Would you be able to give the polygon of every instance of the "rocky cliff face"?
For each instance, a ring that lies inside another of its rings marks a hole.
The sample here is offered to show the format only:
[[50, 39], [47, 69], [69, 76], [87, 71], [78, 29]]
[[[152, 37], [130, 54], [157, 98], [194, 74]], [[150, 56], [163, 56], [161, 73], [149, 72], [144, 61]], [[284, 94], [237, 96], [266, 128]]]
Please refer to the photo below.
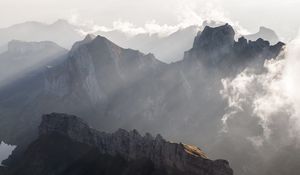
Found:
[[219, 91], [222, 87], [221, 79], [237, 75], [238, 70], [250, 67], [248, 63], [254, 62], [261, 66], [265, 60], [276, 57], [283, 47], [282, 42], [272, 47], [268, 42], [261, 39], [251, 42], [241, 38], [238, 42], [233, 39], [234, 33], [231, 26], [225, 25], [216, 28], [208, 27], [201, 33], [197, 37], [193, 48], [185, 54], [185, 60], [170, 64], [165, 64], [158, 61], [150, 54], [146, 55], [134, 50], [121, 48], [103, 37], [87, 37], [84, 41], [77, 43], [69, 53], [67, 58], [61, 62], [36, 75], [34, 79], [24, 79], [6, 89], [0, 91], [0, 110], [6, 112], [1, 115], [1, 119], [6, 121], [0, 128], [0, 138], [4, 139], [7, 143], [18, 144], [22, 141], [27, 140], [24, 136], [32, 135], [40, 122], [40, 115], [53, 112], [70, 113], [83, 117], [92, 127], [110, 132], [119, 128], [124, 128], [130, 130], [134, 128], [152, 133], [161, 133], [169, 139], [176, 141], [193, 142], [203, 146], [208, 151], [219, 136], [221, 118], [225, 112], [227, 104], [221, 96]]
[[280, 42], [272, 46], [269, 41], [259, 38], [254, 41], [249, 41], [243, 37], [239, 38], [237, 42], [234, 39], [235, 33], [233, 29], [230, 25], [228, 24], [214, 28], [208, 26], [202, 31], [204, 32], [199, 32], [194, 42], [193, 48], [185, 54], [185, 60], [195, 60], [199, 61], [207, 66], [211, 66], [221, 68], [227, 67], [231, 65], [230, 69], [234, 69], [238, 68], [242, 65], [243, 69], [245, 66], [245, 64], [253, 62], [259, 60], [262, 62], [267, 59], [276, 58], [283, 49], [284, 43]]
[[[155, 59], [152, 54], [145, 55], [136, 50], [124, 49], [116, 45], [105, 38], [100, 36], [93, 38], [89, 35], [82, 41], [75, 44], [69, 54], [68, 60], [62, 65], [50, 70], [47, 74], [48, 76], [45, 85], [46, 90], [50, 93], [59, 94], [59, 96], [65, 96], [71, 93], [76, 94], [86, 92], [90, 98], [92, 103], [95, 104], [106, 98], [111, 94], [112, 94], [119, 89], [133, 82], [138, 81], [146, 75], [151, 76], [163, 63]], [[67, 88], [67, 91], [61, 90], [60, 87]]]
[[[88, 36], [82, 41], [75, 44], [66, 59], [57, 64], [48, 66], [46, 70], [38, 73], [34, 78], [21, 80], [0, 92], [1, 99], [10, 99], [0, 101], [1, 106], [6, 112], [4, 118], [9, 118], [10, 124], [1, 127], [6, 129], [2, 133], [17, 133], [10, 136], [14, 141], [5, 140], [12, 144], [16, 140], [22, 140], [14, 137], [25, 132], [15, 131], [16, 125], [20, 123], [19, 128], [32, 131], [33, 126], [37, 126], [40, 121], [39, 116], [44, 113], [56, 112], [73, 113], [84, 117], [93, 127], [111, 131], [117, 128], [132, 129], [132, 123], [137, 124], [138, 129], [171, 136], [176, 135], [178, 128], [196, 129], [198, 134], [214, 132], [208, 126], [198, 127], [206, 117], [218, 122], [217, 116], [221, 115], [220, 109], [224, 108], [219, 92], [221, 78], [230, 74], [235, 75], [238, 69], [246, 68], [245, 62], [260, 59], [263, 66], [263, 60], [276, 57], [283, 47], [282, 43], [272, 46], [266, 41], [260, 39], [254, 42], [242, 38], [234, 42], [234, 31], [230, 25], [226, 25], [218, 27], [207, 27], [195, 38], [194, 47], [185, 54], [184, 60], [168, 65], [156, 60], [152, 54], [145, 55], [135, 50], [121, 48], [105, 38], [100, 36], [96, 37]], [[194, 126], [183, 126], [184, 121], [193, 121]], [[198, 128], [210, 130], [203, 132], [198, 132]], [[203, 113], [209, 107], [210, 112]], [[24, 87], [21, 91], [18, 87]]]
[[[69, 140], [77, 144], [86, 145], [86, 147], [96, 148], [98, 154], [116, 157], [120, 156], [120, 159], [129, 162], [133, 162], [137, 160], [147, 160], [149, 165], [153, 165], [153, 170], [148, 172], [147, 174], [152, 174], [152, 172], [160, 172], [164, 171], [164, 174], [204, 175], [232, 175], [233, 173], [227, 161], [223, 160], [217, 160], [213, 161], [208, 159], [204, 153], [198, 148], [194, 146], [182, 144], [172, 143], [165, 140], [158, 134], [155, 138], [148, 134], [142, 136], [135, 130], [129, 132], [121, 129], [116, 132], [111, 134], [97, 131], [91, 128], [82, 120], [75, 116], [63, 114], [53, 113], [48, 115], [44, 115], [39, 130], [39, 137], [37, 141], [31, 145], [30, 145], [23, 158], [19, 161], [23, 165], [19, 165], [14, 168], [10, 167], [12, 172], [21, 172], [26, 173], [30, 172], [37, 175], [43, 172], [43, 175], [50, 174], [54, 175], [59, 174], [70, 167], [67, 166], [50, 170], [48, 168], [52, 163], [47, 156], [54, 156], [40, 150], [45, 149], [38, 144], [42, 139], [45, 143], [52, 135], [56, 135], [56, 146], [49, 151], [52, 152], [56, 149], [65, 149], [63, 148], [58, 148], [57, 144], [65, 147], [60, 143], [65, 143]], [[24, 160], [29, 158], [26, 154], [30, 151], [30, 155], [34, 155], [30, 162]], [[37, 160], [41, 158], [41, 155], [46, 156], [43, 160]], [[79, 164], [79, 166], [90, 166], [87, 164]], [[64, 162], [65, 165], [74, 163], [72, 162]], [[61, 158], [67, 156], [62, 152]], [[36, 150], [30, 149], [34, 145]], [[39, 166], [34, 164], [40, 161]], [[74, 147], [70, 144], [70, 150]], [[71, 154], [77, 154], [75, 151]], [[82, 149], [78, 154], [83, 151]]]
[[193, 48], [194, 49], [199, 49], [204, 50], [209, 53], [213, 51], [220, 50], [229, 49], [233, 46], [234, 42], [234, 38], [235, 34], [234, 30], [231, 25], [226, 24], [226, 25], [213, 28], [213, 27], [206, 26], [202, 32], [199, 32], [194, 41]]

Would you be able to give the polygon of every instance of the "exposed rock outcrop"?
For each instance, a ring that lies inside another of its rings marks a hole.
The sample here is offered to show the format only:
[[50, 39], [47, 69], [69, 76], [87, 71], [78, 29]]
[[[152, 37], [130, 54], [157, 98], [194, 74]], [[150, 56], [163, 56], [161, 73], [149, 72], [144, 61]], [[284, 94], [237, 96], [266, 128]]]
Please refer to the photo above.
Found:
[[39, 127], [39, 137], [27, 147], [23, 154], [17, 157], [13, 154], [10, 159], [14, 159], [14, 163], [7, 167], [0, 169], [0, 173], [4, 172], [10, 175], [92, 175], [100, 174], [113, 175], [123, 174], [124, 175], [233, 175], [233, 171], [230, 167], [228, 162], [224, 160], [209, 160], [203, 151], [197, 147], [180, 143], [172, 143], [167, 141], [158, 135], [154, 138], [148, 133], [142, 136], [135, 130], [129, 132], [125, 130], [120, 129], [114, 133], [109, 133], [101, 132], [91, 128], [81, 119], [75, 116], [65, 114], [53, 113], [42, 116], [42, 121]]
[[0, 138], [11, 144], [21, 144], [25, 140], [31, 140], [32, 136], [40, 122], [40, 115], [54, 111], [75, 114], [85, 119], [89, 124], [95, 128], [110, 132], [118, 128], [124, 128], [129, 130], [135, 128], [143, 132], [160, 133], [173, 140], [179, 139], [185, 142], [193, 141], [207, 150], [218, 138], [219, 134], [221, 117], [226, 111], [226, 105], [219, 92], [222, 87], [221, 78], [228, 78], [228, 74], [237, 75], [236, 69], [249, 67], [244, 63], [260, 60], [257, 64], [262, 66], [265, 60], [275, 57], [283, 47], [282, 43], [272, 46], [264, 40], [250, 41], [242, 38], [238, 41], [234, 41], [232, 27], [226, 25], [216, 28], [208, 27], [196, 37], [194, 48], [187, 52], [184, 60], [171, 64], [164, 64], [158, 61], [150, 54], [146, 55], [134, 50], [121, 48], [103, 37], [88, 37], [73, 48], [68, 57], [59, 64], [47, 69], [47, 71], [38, 74], [30, 80], [24, 79], [0, 92], [0, 108], [2, 112], [1, 118], [7, 122], [0, 122], [1, 126]]
[[75, 116], [53, 113], [48, 115], [44, 115], [39, 129], [40, 133], [40, 137], [55, 133], [67, 137], [74, 141], [95, 147], [103, 154], [107, 154], [113, 156], [119, 155], [129, 161], [143, 159], [148, 159], [153, 162], [156, 168], [167, 167], [172, 169], [176, 169], [184, 174], [195, 174], [200, 175], [204, 174], [217, 175], [226, 175], [232, 174], [232, 172], [227, 161], [223, 160], [219, 160], [213, 161], [208, 159], [206, 155], [198, 148], [193, 146], [182, 144], [172, 143], [165, 140], [158, 134], [155, 138], [148, 134], [142, 136], [135, 130], [129, 132], [121, 129], [114, 133], [110, 134], [91, 129], [83, 120]]
[[202, 62], [203, 64], [220, 68], [221, 67], [223, 68], [231, 65], [237, 68], [242, 65], [244, 67], [246, 66], [243, 64], [256, 60], [261, 60], [262, 62], [267, 59], [276, 58], [282, 50], [285, 43], [279, 42], [275, 45], [271, 45], [269, 41], [259, 38], [254, 41], [249, 41], [243, 37], [239, 38], [237, 42], [234, 39], [235, 33], [233, 28], [230, 25], [226, 24], [225, 25], [214, 28], [208, 26], [201, 32], [199, 32], [194, 42], [193, 48], [185, 54], [185, 60], [197, 60]]
[[[69, 54], [68, 60], [63, 64], [51, 70], [47, 74], [47, 78], [45, 82], [45, 87], [49, 94], [53, 94], [59, 96], [66, 96], [72, 93], [82, 93], [84, 90], [90, 98], [93, 104], [101, 102], [104, 99], [111, 94], [116, 92], [120, 88], [126, 86], [126, 85], [139, 80], [145, 75], [150, 76], [161, 66], [165, 64], [155, 59], [155, 57], [151, 54], [146, 55], [138, 51], [130, 49], [124, 49], [116, 45], [104, 37], [99, 36], [95, 37], [88, 35], [84, 40], [75, 44]], [[61, 89], [62, 86], [65, 89]]]
[[227, 24], [226, 24], [225, 25], [213, 28], [213, 27], [206, 26], [202, 32], [198, 33], [194, 41], [193, 48], [194, 49], [200, 49], [205, 50], [208, 52], [212, 52], [218, 50], [229, 49], [233, 46], [234, 42], [234, 37], [235, 33], [233, 27]]
[[[204, 127], [183, 127], [184, 117], [194, 122], [200, 122], [195, 126], [202, 125], [199, 116], [214, 118], [221, 115], [213, 111], [218, 111], [223, 108], [222, 103], [212, 102], [213, 106], [206, 102], [219, 97], [219, 91], [220, 77], [213, 75], [211, 70], [216, 70], [218, 75], [225, 77], [228, 72], [235, 75], [235, 70], [240, 67], [245, 68], [244, 62], [255, 60], [258, 55], [262, 61], [275, 57], [282, 48], [282, 42], [272, 47], [268, 42], [261, 40], [251, 42], [242, 38], [238, 41], [234, 42], [234, 31], [230, 25], [215, 27], [206, 27], [203, 32], [198, 34], [195, 40], [194, 46], [190, 51], [186, 52], [184, 60], [168, 65], [156, 60], [152, 54], [144, 54], [135, 50], [122, 48], [101, 36], [87, 36], [85, 40], [76, 43], [68, 54], [67, 58], [60, 60], [59, 64], [43, 64], [46, 69], [37, 73], [30, 79], [26, 77], [20, 81], [0, 91], [0, 108], [7, 123], [1, 125], [0, 137], [9, 143], [14, 144], [23, 139], [23, 133], [34, 133], [34, 129], [40, 122], [40, 115], [55, 111], [80, 115], [96, 128], [110, 131], [117, 128], [132, 129], [132, 123], [140, 122], [136, 126], [138, 130], [144, 130], [156, 133], [162, 133], [168, 136], [173, 136], [177, 129], [206, 128]], [[212, 110], [208, 114], [203, 114], [203, 111], [208, 108]], [[197, 134], [207, 133], [198, 131]], [[208, 131], [214, 127], [207, 127]], [[196, 64], [190, 60], [196, 60]], [[170, 126], [167, 130], [165, 125]], [[208, 64], [212, 66], [202, 66]], [[222, 71], [227, 68], [227, 72]]]

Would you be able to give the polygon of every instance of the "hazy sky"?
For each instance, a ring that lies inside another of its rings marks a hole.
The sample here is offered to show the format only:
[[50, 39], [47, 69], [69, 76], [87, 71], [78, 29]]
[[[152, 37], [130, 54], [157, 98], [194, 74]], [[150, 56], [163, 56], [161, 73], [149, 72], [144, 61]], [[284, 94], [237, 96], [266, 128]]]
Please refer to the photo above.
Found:
[[230, 19], [234, 22], [238, 22], [243, 27], [252, 32], [256, 31], [259, 26], [263, 25], [275, 29], [281, 36], [286, 37], [297, 32], [300, 24], [299, 18], [300, 14], [299, 8], [300, 6], [300, 0], [209, 0], [121, 0], [0, 0], [1, 3], [0, 8], [0, 27], [5, 27], [17, 23], [28, 21], [40, 21], [50, 23], [59, 18], [71, 19], [82, 22], [84, 21], [93, 22], [99, 25], [107, 26], [111, 26], [114, 20], [128, 21], [138, 26], [142, 26], [147, 22], [155, 20], [157, 24], [164, 25], [162, 24], [174, 25], [181, 22], [189, 23], [194, 23], [200, 18]]

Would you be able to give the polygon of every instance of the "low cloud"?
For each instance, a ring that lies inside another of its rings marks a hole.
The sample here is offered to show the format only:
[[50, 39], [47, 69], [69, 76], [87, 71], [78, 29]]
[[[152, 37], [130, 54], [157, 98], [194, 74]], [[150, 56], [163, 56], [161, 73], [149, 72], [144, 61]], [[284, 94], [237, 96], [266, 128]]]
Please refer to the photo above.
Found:
[[[237, 173], [256, 174], [298, 174], [298, 168], [292, 163], [283, 163], [293, 158], [293, 162], [300, 162], [299, 157], [291, 156], [297, 154], [300, 150], [300, 138], [299, 121], [300, 94], [298, 90], [300, 79], [298, 75], [300, 74], [300, 40], [297, 39], [287, 45], [285, 51], [279, 58], [265, 61], [263, 71], [258, 71], [254, 68], [247, 68], [235, 77], [231, 78], [222, 79], [223, 89], [219, 92], [227, 102], [228, 105], [222, 119], [223, 124], [221, 135], [226, 139], [230, 138], [232, 143], [241, 150], [246, 153], [251, 153], [250, 155], [244, 154], [240, 155], [236, 154], [236, 150], [229, 148], [228, 152], [234, 156], [229, 159], [242, 171]], [[223, 149], [227, 142], [223, 140], [219, 144], [219, 148]], [[280, 161], [284, 170], [277, 166]], [[238, 160], [248, 160], [243, 164]], [[250, 167], [258, 163], [254, 170]], [[280, 156], [284, 158], [279, 160]]]
[[16, 148], [16, 146], [8, 145], [3, 142], [0, 142], [0, 164], [1, 166], [1, 162], [6, 159], [7, 159], [10, 154], [11, 156], [12, 151]]
[[84, 35], [91, 33], [103, 32], [116, 31], [120, 31], [130, 36], [134, 36], [140, 34], [150, 34], [148, 35], [157, 34], [160, 36], [167, 36], [181, 29], [186, 28], [190, 26], [202, 26], [203, 22], [208, 21], [208, 23], [212, 21], [216, 22], [220, 24], [227, 23], [231, 24], [239, 34], [248, 34], [249, 32], [245, 29], [239, 25], [239, 23], [228, 18], [224, 10], [219, 4], [216, 0], [209, 2], [198, 2], [189, 0], [179, 1], [177, 0], [172, 13], [176, 15], [177, 23], [173, 25], [169, 24], [162, 24], [153, 19], [144, 23], [144, 25], [136, 25], [128, 20], [124, 20], [120, 19], [113, 21], [111, 26], [105, 26], [98, 24], [92, 20], [87, 20], [82, 18], [80, 14], [76, 9], [70, 10], [69, 15], [68, 21], [72, 24], [79, 26], [78, 31]]

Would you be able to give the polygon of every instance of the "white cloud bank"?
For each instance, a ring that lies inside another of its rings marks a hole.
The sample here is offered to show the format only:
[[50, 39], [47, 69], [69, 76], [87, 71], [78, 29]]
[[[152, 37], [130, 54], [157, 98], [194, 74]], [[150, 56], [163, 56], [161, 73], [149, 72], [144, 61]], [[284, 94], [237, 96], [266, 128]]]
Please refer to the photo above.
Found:
[[89, 33], [105, 32], [114, 31], [120, 31], [130, 36], [141, 34], [157, 34], [160, 36], [166, 36], [179, 30], [191, 26], [201, 26], [204, 21], [214, 21], [220, 23], [228, 23], [232, 25], [236, 30], [240, 34], [248, 34], [249, 32], [245, 29], [239, 25], [239, 23], [230, 19], [226, 16], [225, 12], [218, 3], [218, 1], [212, 1], [208, 2], [188, 0], [177, 0], [175, 4], [174, 11], [173, 13], [177, 16], [177, 23], [173, 25], [167, 24], [162, 24], [158, 22], [154, 19], [147, 21], [141, 26], [136, 25], [128, 20], [124, 20], [120, 19], [112, 22], [112, 26], [105, 26], [97, 24], [92, 20], [88, 20], [84, 19], [76, 9], [70, 10], [68, 19], [70, 23], [81, 27], [80, 32], [85, 35]]
[[[227, 132], [236, 131], [237, 127], [240, 135], [246, 137], [256, 146], [261, 146], [265, 143], [271, 143], [279, 146], [283, 144], [288, 144], [297, 140], [298, 145], [300, 142], [300, 93], [299, 89], [300, 85], [300, 37], [287, 45], [285, 53], [280, 59], [266, 61], [264, 65], [264, 71], [261, 73], [257, 73], [254, 69], [248, 68], [232, 79], [227, 78], [222, 80], [223, 90], [221, 90], [221, 94], [228, 103], [227, 113], [223, 116], [222, 120], [224, 125], [223, 132]], [[254, 131], [261, 127], [262, 132]], [[238, 120], [240, 126], [235, 125]]]
[[1, 162], [9, 157], [14, 149], [16, 148], [16, 146], [8, 145], [3, 142], [0, 142], [0, 164], [1, 166]]

